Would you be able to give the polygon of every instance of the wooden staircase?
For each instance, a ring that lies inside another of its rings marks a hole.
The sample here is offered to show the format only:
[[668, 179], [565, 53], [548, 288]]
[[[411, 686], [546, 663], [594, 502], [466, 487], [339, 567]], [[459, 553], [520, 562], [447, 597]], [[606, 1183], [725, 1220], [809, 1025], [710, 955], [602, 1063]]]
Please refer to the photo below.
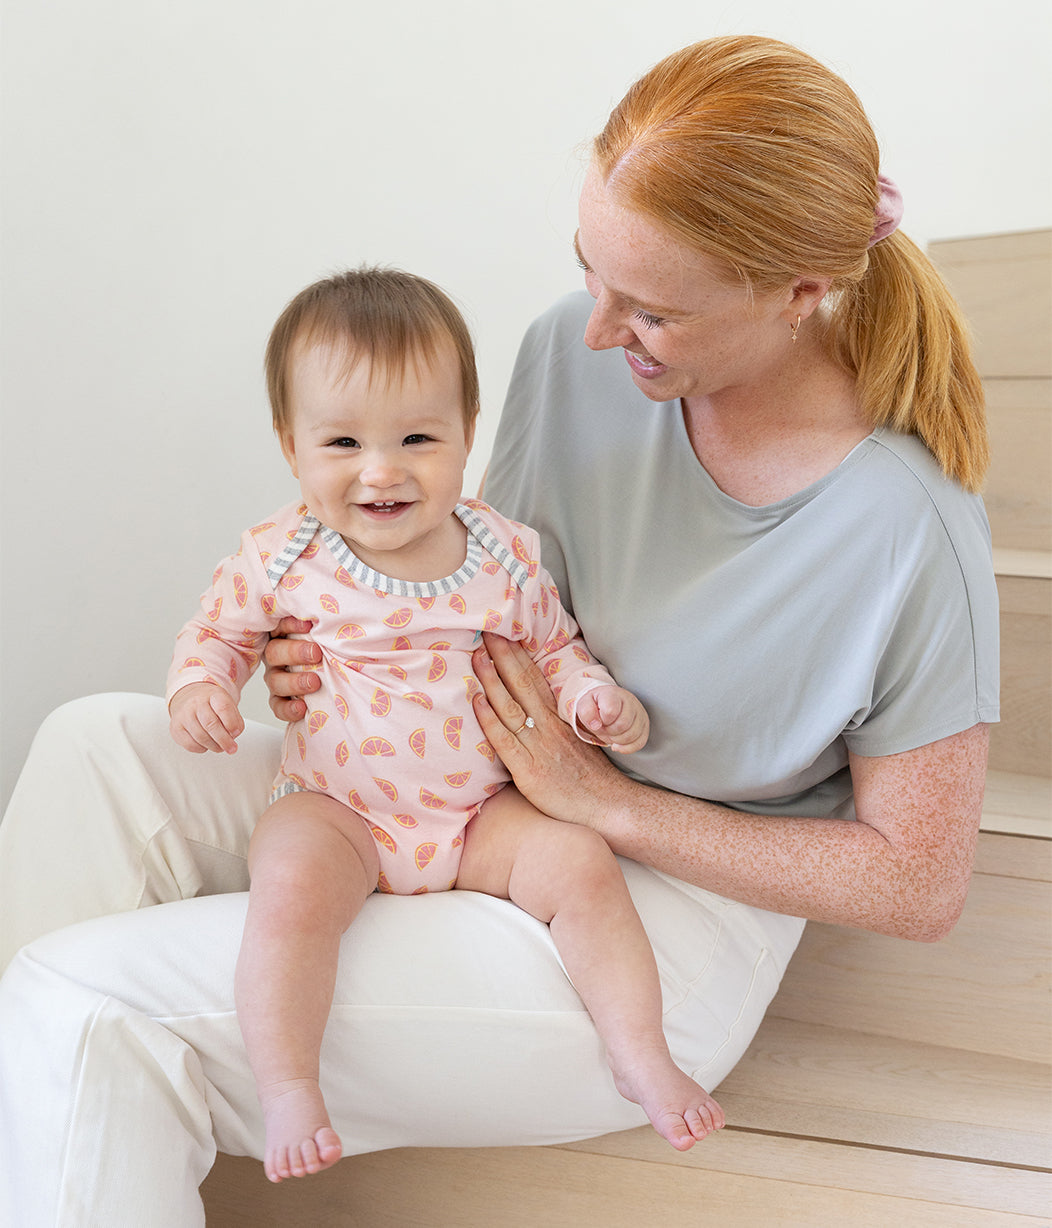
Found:
[[832, 926], [811, 923], [753, 1046], [717, 1091], [730, 1125], [683, 1156], [673, 1151], [649, 1127], [563, 1146], [464, 1150], [403, 1150], [353, 1157], [309, 1181], [269, 1186], [257, 1161], [221, 1156], [204, 1188], [210, 1228], [650, 1228], [661, 1223], [753, 1228], [1052, 1228], [1052, 997], [1052, 415], [1052, 231], [935, 243], [932, 252], [972, 321], [990, 412], [995, 458], [987, 495], [1002, 608], [1002, 723], [995, 731], [976, 869], [963, 918], [948, 939], [930, 946]]

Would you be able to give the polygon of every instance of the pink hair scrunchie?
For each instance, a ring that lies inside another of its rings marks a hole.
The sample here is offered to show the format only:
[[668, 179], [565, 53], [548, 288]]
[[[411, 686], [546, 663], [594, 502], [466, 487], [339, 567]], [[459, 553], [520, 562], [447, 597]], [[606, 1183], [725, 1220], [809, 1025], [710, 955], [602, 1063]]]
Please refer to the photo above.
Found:
[[895, 183], [884, 175], [879, 175], [877, 180], [880, 191], [874, 212], [875, 216], [875, 225], [868, 246], [872, 247], [897, 229], [901, 221], [903, 213], [902, 195]]

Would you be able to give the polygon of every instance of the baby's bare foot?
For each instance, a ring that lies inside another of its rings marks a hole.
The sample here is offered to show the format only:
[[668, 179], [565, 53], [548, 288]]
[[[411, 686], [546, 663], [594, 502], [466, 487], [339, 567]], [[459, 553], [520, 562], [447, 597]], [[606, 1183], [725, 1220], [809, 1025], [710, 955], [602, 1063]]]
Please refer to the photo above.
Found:
[[292, 1080], [259, 1089], [266, 1131], [264, 1163], [265, 1173], [270, 1181], [277, 1182], [290, 1177], [300, 1177], [318, 1172], [333, 1165], [342, 1157], [342, 1147], [339, 1137], [332, 1128], [318, 1083], [314, 1080]]
[[615, 1083], [620, 1093], [643, 1108], [656, 1131], [678, 1150], [685, 1151], [714, 1131], [722, 1128], [725, 1123], [724, 1114], [718, 1103], [698, 1084], [678, 1068], [668, 1055], [643, 1061], [630, 1068], [615, 1072]]

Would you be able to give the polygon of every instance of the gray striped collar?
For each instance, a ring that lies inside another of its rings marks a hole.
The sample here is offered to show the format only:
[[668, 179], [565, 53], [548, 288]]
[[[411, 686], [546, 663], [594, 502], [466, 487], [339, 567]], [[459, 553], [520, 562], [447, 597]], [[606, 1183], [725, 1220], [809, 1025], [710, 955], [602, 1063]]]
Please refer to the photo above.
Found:
[[322, 524], [309, 511], [304, 517], [297, 531], [279, 554], [272, 559], [267, 568], [268, 579], [275, 588], [316, 535], [320, 537], [336, 560], [356, 581], [381, 592], [401, 597], [426, 598], [452, 593], [469, 581], [478, 572], [484, 549], [507, 571], [517, 586], [523, 589], [530, 571], [496, 536], [476, 511], [458, 503], [455, 513], [468, 530], [467, 553], [464, 563], [456, 572], [437, 580], [420, 582], [408, 581], [387, 576], [369, 567], [355, 555], [336, 531]]

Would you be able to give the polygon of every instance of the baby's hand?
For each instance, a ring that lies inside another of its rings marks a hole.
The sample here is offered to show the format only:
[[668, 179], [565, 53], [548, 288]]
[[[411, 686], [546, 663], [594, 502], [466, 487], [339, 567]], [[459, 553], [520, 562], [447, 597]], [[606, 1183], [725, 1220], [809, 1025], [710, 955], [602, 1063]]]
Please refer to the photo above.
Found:
[[577, 720], [585, 730], [603, 744], [621, 753], [631, 753], [640, 749], [646, 744], [649, 734], [649, 717], [641, 702], [630, 692], [620, 687], [607, 685], [600, 687], [586, 694], [578, 703]]
[[203, 753], [210, 750], [232, 754], [236, 751], [236, 739], [245, 728], [236, 703], [223, 688], [213, 683], [203, 682], [190, 684], [176, 692], [169, 705], [171, 735], [180, 746], [194, 753]]

